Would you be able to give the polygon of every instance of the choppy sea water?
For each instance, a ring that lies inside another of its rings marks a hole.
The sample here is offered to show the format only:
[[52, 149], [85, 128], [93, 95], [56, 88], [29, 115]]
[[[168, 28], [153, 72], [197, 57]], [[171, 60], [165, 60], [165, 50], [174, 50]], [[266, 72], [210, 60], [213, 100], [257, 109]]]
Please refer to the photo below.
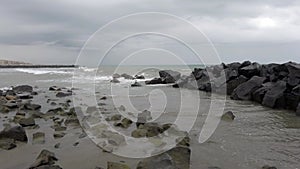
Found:
[[[175, 89], [166, 85], [146, 86], [135, 88], [128, 87], [136, 80], [120, 79], [120, 83], [116, 84], [110, 84], [111, 76], [115, 71], [117, 67], [109, 66], [97, 68], [63, 69], [0, 69], [1, 88], [8, 88], [12, 86], [23, 84], [28, 84], [45, 90], [54, 85], [64, 87], [80, 87], [84, 92], [77, 94], [92, 93], [96, 100], [103, 96], [112, 96], [116, 97], [118, 101], [115, 106], [125, 105], [129, 98], [130, 102], [135, 109], [131, 113], [148, 109], [152, 110], [155, 121], [173, 123], [176, 119], [180, 110], [183, 112], [183, 117], [190, 117], [193, 112], [195, 107], [199, 107], [195, 121], [192, 128], [189, 133], [192, 139], [192, 145], [191, 168], [206, 168], [212, 166], [217, 166], [221, 168], [240, 168], [247, 169], [260, 168], [264, 165], [271, 165], [280, 168], [292, 169], [300, 167], [300, 118], [295, 117], [294, 113], [284, 110], [275, 110], [267, 108], [252, 102], [238, 101], [234, 101], [227, 98], [225, 109], [235, 112], [236, 118], [233, 122], [227, 122], [221, 121], [212, 136], [205, 142], [201, 144], [198, 141], [199, 133], [202, 128], [208, 112], [211, 100], [219, 98], [211, 98], [210, 94], [196, 91]], [[136, 66], [124, 67], [118, 68], [117, 73], [126, 73], [132, 75], [137, 74], [143, 74], [148, 79], [158, 76], [158, 69], [170, 69], [179, 71], [183, 74], [188, 74], [192, 71], [188, 67], [172, 66], [154, 67]], [[71, 156], [64, 156], [66, 162], [75, 158], [82, 159], [81, 150]], [[0, 151], [0, 159], [2, 160], [16, 154], [10, 152]], [[84, 147], [90, 151], [84, 153], [86, 156], [90, 155], [91, 160], [95, 155], [91, 143], [88, 147]], [[183, 128], [191, 124], [186, 122], [180, 124]], [[200, 98], [200, 102], [195, 102], [196, 98]], [[166, 105], [161, 107], [154, 105]], [[169, 103], [161, 104], [166, 101]], [[141, 83], [145, 80], [139, 80]]]

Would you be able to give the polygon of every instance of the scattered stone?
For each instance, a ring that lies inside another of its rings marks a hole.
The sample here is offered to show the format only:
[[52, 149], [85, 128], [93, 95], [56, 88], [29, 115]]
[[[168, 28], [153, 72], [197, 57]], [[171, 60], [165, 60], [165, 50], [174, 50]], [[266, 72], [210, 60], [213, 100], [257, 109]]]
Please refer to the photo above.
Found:
[[11, 95], [6, 95], [6, 99], [9, 100], [17, 100], [17, 96]]
[[4, 129], [4, 130], [0, 132], [0, 139], [4, 138], [8, 138], [13, 139], [16, 141], [25, 142], [29, 141], [28, 140], [26, 133], [23, 127], [19, 126], [14, 126], [16, 127], [8, 127]]
[[99, 99], [101, 100], [106, 100], [107, 98], [108, 97], [104, 96]]
[[147, 136], [147, 132], [149, 132], [145, 129], [137, 129], [133, 131], [132, 130], [131, 136], [135, 138], [139, 138], [146, 137]]
[[0, 139], [0, 148], [6, 150], [10, 150], [16, 147], [16, 145], [14, 139], [6, 138], [4, 139]]
[[64, 137], [66, 134], [67, 133], [61, 132], [54, 132], [53, 137], [56, 139]]
[[235, 118], [235, 116], [232, 111], [228, 111], [222, 115], [221, 119], [225, 121], [233, 121]]
[[78, 142], [76, 142], [72, 145], [75, 147], [80, 143]]
[[53, 86], [49, 87], [49, 90], [52, 91], [61, 91], [61, 88], [60, 88], [56, 86]]
[[56, 158], [54, 153], [47, 150], [42, 150], [41, 152], [34, 163], [31, 165], [29, 169], [37, 169], [42, 166], [53, 166], [58, 159]]
[[25, 104], [24, 107], [26, 110], [37, 110], [41, 108], [41, 105], [36, 104], [32, 104], [28, 103], [30, 104]]
[[58, 143], [54, 145], [54, 148], [59, 149], [61, 144], [62, 143]]
[[117, 121], [121, 120], [122, 116], [123, 115], [117, 114], [115, 115], [114, 115], [108, 120], [113, 121]]
[[142, 86], [139, 82], [135, 81], [132, 85], [131, 83], [131, 87], [141, 87]]
[[150, 111], [146, 110], [142, 111], [144, 112], [138, 114], [137, 124], [137, 128], [140, 124], [145, 124], [147, 121], [152, 120], [151, 113]]
[[133, 123], [132, 120], [125, 118], [120, 122], [116, 123], [115, 122], [114, 126], [125, 128], [127, 128]]
[[79, 126], [80, 124], [80, 123], [77, 117], [67, 117], [67, 118], [64, 123], [66, 126]]
[[28, 118], [23, 118], [19, 120], [19, 124], [23, 127], [27, 127], [36, 125], [35, 124], [35, 122], [34, 118], [30, 117]]
[[56, 97], [62, 98], [63, 97], [71, 96], [72, 94], [72, 92], [58, 92], [56, 95]]
[[122, 105], [118, 108], [119, 110], [120, 111], [126, 111], [126, 109], [124, 105]]
[[19, 107], [17, 103], [13, 101], [9, 101], [5, 104], [3, 105], [10, 109], [14, 109]]
[[17, 93], [21, 93], [26, 92], [31, 93], [33, 91], [33, 87], [28, 85], [19, 85], [21, 86], [17, 86], [13, 88], [13, 91]]
[[107, 169], [131, 169], [125, 164], [124, 164], [113, 162], [107, 162]]
[[36, 132], [38, 133], [33, 133], [33, 139], [32, 144], [44, 144], [45, 142], [45, 133], [41, 132]]

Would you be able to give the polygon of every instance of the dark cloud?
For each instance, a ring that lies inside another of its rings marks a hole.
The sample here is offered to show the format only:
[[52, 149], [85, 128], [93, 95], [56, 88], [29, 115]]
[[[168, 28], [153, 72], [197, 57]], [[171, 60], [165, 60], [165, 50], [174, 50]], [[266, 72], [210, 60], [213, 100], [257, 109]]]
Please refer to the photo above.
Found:
[[[95, 0], [82, 1], [76, 0], [63, 0], [59, 1], [47, 0], [26, 0], [26, 2], [19, 0], [2, 0], [0, 3], [0, 43], [2, 46], [23, 46], [26, 53], [26, 46], [37, 46], [42, 45], [44, 50], [48, 45], [50, 51], [56, 47], [68, 50], [78, 51], [87, 39], [97, 30], [102, 26], [114, 19], [130, 14], [138, 12], [148, 12], [153, 11], [170, 13], [186, 19], [190, 21], [201, 30], [216, 44], [223, 44], [220, 48], [220, 55], [234, 55], [235, 50], [238, 52], [244, 45], [255, 44], [255, 48], [249, 46], [244, 48], [249, 53], [253, 53], [254, 57], [260, 54], [251, 50], [262, 51], [261, 55], [272, 54], [272, 47], [276, 47], [277, 53], [273, 52], [274, 55], [279, 53], [283, 55], [287, 52], [288, 46], [284, 46], [280, 52], [280, 44], [285, 43], [289, 43], [294, 53], [289, 53], [291, 59], [295, 59], [299, 51], [295, 50], [294, 46], [300, 41], [300, 11], [300, 2], [296, 0], [254, 0], [250, 1], [230, 0], [226, 1], [214, 0], [167, 0], [163, 1], [159, 0], [133, 0], [129, 1], [121, 0], [101, 1]], [[155, 22], [158, 29], [176, 29], [184, 31], [184, 28], [177, 27], [173, 25], [166, 27], [164, 19]], [[134, 23], [130, 23], [126, 26], [116, 28], [115, 31], [130, 29], [134, 26], [149, 26], [149, 24], [144, 25], [142, 19]], [[17, 52], [5, 50], [4, 55], [14, 55], [16, 58]], [[259, 50], [261, 43], [265, 43], [268, 47], [263, 50]], [[260, 57], [258, 61], [266, 61], [269, 59]], [[73, 56], [67, 58], [76, 58], [76, 53], [71, 52]], [[227, 60], [238, 60], [239, 58], [233, 57]], [[60, 61], [58, 57], [57, 62]]]

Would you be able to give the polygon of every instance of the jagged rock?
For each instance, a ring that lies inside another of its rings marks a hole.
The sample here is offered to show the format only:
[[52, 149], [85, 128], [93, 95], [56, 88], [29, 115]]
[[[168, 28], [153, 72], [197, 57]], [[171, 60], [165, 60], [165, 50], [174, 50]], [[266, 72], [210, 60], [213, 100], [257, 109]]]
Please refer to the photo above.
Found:
[[254, 76], [258, 76], [260, 75], [260, 71], [261, 67], [258, 63], [253, 63], [253, 64], [243, 67], [240, 70], [239, 68], [239, 73], [240, 75], [244, 75], [246, 77], [250, 78]]
[[3, 105], [10, 109], [18, 108], [19, 107], [17, 103], [14, 101], [9, 101], [5, 104]]
[[80, 124], [80, 123], [77, 117], [67, 117], [67, 118], [64, 123], [66, 126], [79, 126]]
[[13, 91], [17, 93], [21, 93], [26, 92], [31, 93], [33, 91], [33, 87], [28, 85], [19, 85], [21, 86], [17, 86], [13, 88]]
[[244, 76], [242, 75], [234, 79], [227, 82], [226, 86], [227, 90], [227, 94], [230, 95], [231, 95], [234, 90], [235, 89], [241, 84], [246, 82], [248, 79]]
[[118, 163], [112, 162], [107, 162], [107, 169], [131, 169], [125, 164]]
[[28, 118], [23, 118], [19, 120], [19, 124], [23, 127], [35, 126], [35, 122], [34, 118], [30, 117]]
[[232, 62], [234, 63], [227, 64], [227, 67], [232, 70], [237, 70], [243, 65], [241, 63], [237, 62]]
[[171, 70], [161, 70], [163, 71], [159, 71], [159, 75], [163, 83], [174, 83], [179, 79], [180, 79], [181, 74], [179, 72]]
[[41, 105], [36, 104], [32, 104], [28, 103], [30, 104], [25, 104], [24, 107], [26, 110], [37, 110], [41, 108]]
[[138, 129], [143, 129], [147, 130], [146, 137], [153, 137], [157, 136], [165, 131], [163, 129], [159, 124], [155, 123], [146, 123], [142, 125], [140, 125], [139, 124]]
[[121, 120], [122, 116], [123, 115], [117, 114], [115, 115], [114, 115], [108, 120], [111, 121], [117, 121]]
[[111, 83], [120, 83], [120, 82], [117, 78], [113, 78], [111, 81]]
[[231, 96], [232, 99], [239, 100], [251, 100], [252, 96], [252, 93], [259, 88], [260, 88], [263, 83], [266, 79], [265, 77], [261, 77], [255, 76], [248, 80], [247, 82], [243, 83], [236, 88], [233, 92]]
[[141, 87], [142, 86], [139, 82], [135, 81], [132, 85], [131, 83], [131, 87]]
[[33, 139], [32, 144], [44, 144], [45, 142], [45, 133], [41, 132], [36, 132], [38, 133], [33, 133]]
[[161, 78], [155, 78], [149, 81], [145, 81], [145, 84], [148, 85], [158, 84], [162, 84], [163, 82]]
[[5, 99], [6, 98], [8, 100], [17, 100], [17, 96], [13, 95], [6, 95]]
[[283, 81], [279, 81], [274, 84], [274, 86], [268, 91], [267, 91], [263, 99], [262, 104], [265, 106], [273, 108], [285, 108], [286, 104], [284, 96], [284, 93], [287, 89], [286, 84], [287, 83]]
[[10, 150], [16, 147], [16, 145], [14, 139], [6, 138], [4, 139], [0, 139], [0, 148], [6, 150]]
[[267, 92], [273, 87], [275, 83], [273, 82], [266, 82], [268, 83], [264, 83], [261, 88], [258, 89], [252, 93], [252, 100], [258, 102], [258, 103], [262, 103], [264, 97]]
[[19, 126], [14, 126], [16, 127], [12, 127], [6, 128], [2, 131], [0, 133], [0, 139], [6, 138], [10, 139], [14, 139], [15, 141], [26, 142], [28, 141], [28, 139], [25, 131], [23, 127]]
[[137, 129], [133, 131], [132, 130], [131, 136], [135, 138], [147, 137], [145, 136], [147, 136], [147, 132], [149, 132], [145, 129]]
[[49, 90], [52, 91], [61, 91], [61, 88], [60, 88], [56, 86], [53, 86], [49, 87]]
[[125, 128], [127, 128], [133, 123], [132, 120], [125, 118], [123, 119], [121, 120], [123, 121], [114, 124], [114, 126]]
[[134, 77], [125, 73], [124, 73], [120, 75], [122, 76], [120, 77], [124, 77], [123, 78], [131, 80], [135, 78]]
[[248, 66], [252, 64], [250, 61], [245, 61], [241, 64], [240, 68], [242, 68]]
[[47, 150], [42, 150], [41, 152], [34, 163], [31, 165], [29, 169], [37, 169], [38, 167], [50, 165], [51, 166], [55, 164], [55, 163], [58, 159], [56, 158], [54, 153]]
[[235, 116], [232, 111], [228, 111], [222, 115], [221, 119], [225, 121], [231, 121], [235, 119]]
[[72, 95], [72, 92], [58, 92], [56, 95], [56, 97], [60, 97], [58, 98], [70, 96]]
[[137, 122], [137, 126], [138, 128], [139, 124], [144, 124], [148, 121], [152, 119], [151, 114], [151, 112], [147, 110], [142, 111], [144, 112], [138, 114]]
[[64, 137], [66, 134], [67, 133], [61, 132], [54, 132], [53, 137], [56, 139]]
[[187, 136], [183, 138], [179, 138], [175, 141], [177, 142], [177, 146], [189, 147], [190, 145], [190, 138]]
[[135, 79], [144, 79], [146, 78], [142, 75], [135, 75]]

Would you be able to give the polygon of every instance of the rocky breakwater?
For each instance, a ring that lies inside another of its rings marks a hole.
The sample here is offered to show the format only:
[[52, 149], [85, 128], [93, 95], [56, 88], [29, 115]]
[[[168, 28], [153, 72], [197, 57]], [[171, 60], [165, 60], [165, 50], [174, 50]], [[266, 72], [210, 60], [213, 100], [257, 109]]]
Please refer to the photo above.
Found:
[[286, 109], [295, 111], [296, 115], [300, 116], [300, 64], [292, 62], [281, 64], [261, 64], [254, 62], [246, 61], [242, 63], [235, 62], [228, 64], [223, 63], [219, 65], [211, 66], [204, 68], [195, 68], [189, 76], [182, 75], [178, 72], [167, 70], [163, 70], [159, 72], [160, 77], [151, 80], [145, 83], [148, 84], [163, 84], [174, 83], [172, 87], [181, 88], [185, 88], [230, 95], [231, 99], [238, 100], [249, 100], [257, 102], [267, 107], [279, 109]]

